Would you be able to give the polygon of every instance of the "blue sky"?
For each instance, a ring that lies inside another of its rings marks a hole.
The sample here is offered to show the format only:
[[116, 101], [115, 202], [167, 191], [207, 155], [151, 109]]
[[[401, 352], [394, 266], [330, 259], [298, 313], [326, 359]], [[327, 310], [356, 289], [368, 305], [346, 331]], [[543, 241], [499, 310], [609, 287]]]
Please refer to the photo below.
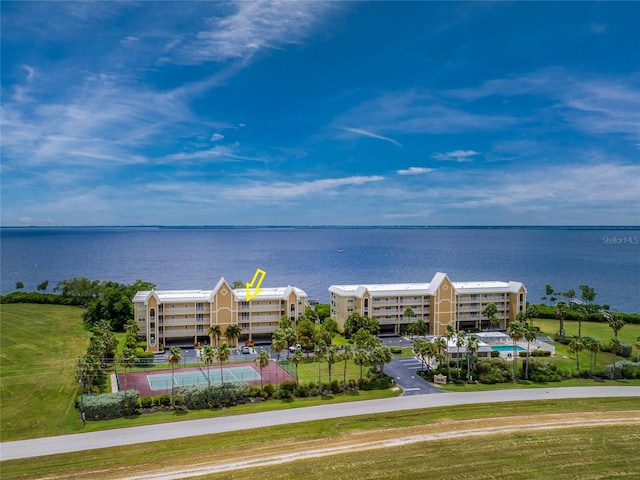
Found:
[[2, 50], [1, 225], [640, 225], [640, 2], [541, 2], [499, 3], [427, 2], [390, 3], [380, 2], [2, 2]]

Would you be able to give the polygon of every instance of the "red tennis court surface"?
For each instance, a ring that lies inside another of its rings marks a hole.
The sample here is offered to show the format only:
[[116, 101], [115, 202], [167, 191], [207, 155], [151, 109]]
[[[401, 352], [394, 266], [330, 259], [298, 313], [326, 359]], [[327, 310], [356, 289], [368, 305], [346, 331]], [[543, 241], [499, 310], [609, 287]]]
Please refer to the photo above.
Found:
[[[119, 387], [120, 391], [127, 390], [138, 390], [140, 397], [155, 396], [170, 393], [171, 389], [163, 390], [152, 390], [148, 377], [154, 375], [162, 375], [171, 374], [171, 368], [166, 369], [145, 371], [130, 373], [118, 373]], [[259, 375], [262, 374], [264, 385], [280, 383], [285, 380], [296, 381], [294, 378], [272, 360], [267, 367], [263, 367], [262, 372], [253, 362], [225, 365], [222, 369], [233, 369], [239, 367], [252, 367]], [[202, 372], [206, 376], [208, 368], [204, 365], [200, 367], [175, 368], [175, 372]], [[220, 372], [220, 366], [214, 364], [209, 367], [211, 371], [211, 377], [214, 378], [214, 371]], [[244, 382], [250, 385], [260, 385], [260, 379]]]

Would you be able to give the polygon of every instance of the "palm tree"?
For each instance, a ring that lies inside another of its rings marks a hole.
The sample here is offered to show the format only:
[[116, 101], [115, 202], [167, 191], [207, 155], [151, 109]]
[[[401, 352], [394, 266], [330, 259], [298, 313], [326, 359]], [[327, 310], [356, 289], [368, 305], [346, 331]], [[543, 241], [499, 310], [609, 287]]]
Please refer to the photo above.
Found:
[[225, 331], [225, 336], [229, 341], [229, 345], [227, 346], [235, 344], [237, 347], [237, 340], [240, 336], [242, 332], [241, 328], [237, 325], [236, 324], [232, 324], [227, 327]]
[[453, 325], [452, 324], [448, 324], [445, 331], [444, 336], [446, 337], [447, 345], [446, 351], [445, 354], [447, 358], [448, 376], [449, 381], [452, 381], [450, 365], [450, 362], [448, 354], [448, 347], [449, 343], [455, 335], [455, 330]]
[[271, 348], [272, 352], [276, 352], [277, 356], [276, 361], [280, 361], [280, 353], [282, 350], [287, 348], [288, 344], [283, 332], [279, 327], [274, 332], [272, 336], [272, 343]]
[[530, 352], [530, 343], [535, 341], [539, 332], [538, 328], [533, 326], [531, 322], [525, 326], [524, 337], [527, 341], [527, 355], [526, 360], [525, 379], [529, 380], [529, 374]]
[[582, 351], [585, 346], [583, 339], [579, 336], [574, 336], [569, 345], [569, 352], [576, 355], [576, 367], [578, 372], [580, 371], [579, 356], [580, 352]]
[[426, 336], [428, 333], [429, 328], [428, 327], [428, 323], [422, 318], [420, 318], [416, 320], [416, 332], [420, 338], [420, 336]]
[[216, 348], [219, 345], [220, 337], [222, 333], [221, 331], [221, 327], [218, 325], [213, 325], [211, 326], [210, 326], [207, 333], [211, 338], [211, 343], [213, 346], [213, 342], [214, 336], [216, 341], [215, 344]]
[[563, 344], [565, 336], [564, 325], [564, 321], [566, 317], [567, 313], [567, 306], [565, 302], [558, 302], [556, 306], [555, 311], [556, 318], [558, 318], [560, 323], [559, 328], [559, 342]]
[[[410, 324], [410, 322], [411, 318], [415, 316], [415, 314], [412, 308], [408, 307], [404, 310], [403, 315], [403, 316], [408, 318]], [[411, 333], [411, 338], [413, 335], [413, 333]]]
[[263, 378], [262, 371], [263, 373], [263, 368], [269, 365], [270, 358], [268, 353], [266, 350], [262, 349], [259, 353], [257, 358], [256, 359], [256, 364], [259, 366], [260, 370], [260, 381], [261, 391], [263, 388]]
[[456, 367], [459, 371], [460, 367], [460, 348], [466, 344], [466, 335], [464, 332], [460, 331], [456, 334], [455, 338], [455, 342], [457, 349], [457, 367]]
[[290, 359], [291, 363], [293, 363], [295, 367], [296, 375], [296, 384], [298, 387], [299, 383], [298, 368], [300, 363], [303, 361], [303, 354], [301, 350], [300, 349], [296, 349]]
[[230, 346], [224, 341], [215, 351], [215, 356], [220, 362], [221, 383], [224, 385], [223, 362], [227, 361], [230, 357], [232, 352]]
[[582, 321], [586, 320], [587, 318], [587, 311], [585, 307], [583, 305], [577, 304], [574, 308], [575, 314], [578, 320], [578, 337], [581, 337], [581, 327]]
[[347, 384], [346, 379], [348, 362], [353, 356], [352, 346], [347, 343], [339, 354], [339, 359], [344, 362], [343, 381], [343, 386], [346, 391]]
[[209, 387], [211, 386], [210, 375], [210, 366], [215, 358], [216, 354], [214, 348], [210, 345], [206, 345], [203, 349], [202, 357], [204, 361], [207, 366], [207, 375]]
[[315, 348], [315, 357], [318, 364], [318, 380], [319, 390], [321, 393], [322, 389], [320, 367], [321, 361], [325, 358], [327, 351], [327, 346], [325, 340], [319, 340], [319, 341]]
[[170, 348], [170, 351], [167, 360], [171, 364], [172, 370], [172, 377], [171, 400], [171, 407], [175, 409], [175, 398], [174, 389], [175, 385], [174, 376], [175, 365], [179, 363], [182, 356], [180, 348], [175, 346]]
[[331, 374], [332, 370], [332, 365], [338, 361], [337, 351], [335, 347], [330, 345], [327, 349], [326, 356], [326, 360], [328, 364], [328, 373], [329, 385], [333, 384], [332, 383], [332, 378]]
[[365, 348], [363, 348], [358, 345], [356, 348], [354, 355], [354, 363], [360, 366], [360, 382], [362, 382], [363, 374], [363, 366], [369, 364], [370, 360], [368, 352]]
[[527, 319], [530, 326], [533, 326], [533, 319], [538, 317], [540, 313], [539, 310], [538, 306], [534, 304], [529, 304], [526, 306], [525, 315], [526, 319]]
[[441, 336], [436, 338], [433, 342], [435, 347], [437, 351], [436, 357], [438, 364], [438, 368], [444, 360], [445, 362], [446, 360], [448, 368], [450, 367], [446, 354], [448, 347], [447, 339]]
[[610, 345], [611, 351], [614, 355], [614, 360], [612, 368], [611, 378], [615, 380], [615, 373], [617, 358], [617, 354], [620, 350], [621, 346], [621, 344], [620, 340], [616, 337], [615, 337], [611, 340]]
[[608, 322], [608, 324], [612, 329], [614, 333], [614, 337], [616, 338], [618, 337], [618, 333], [623, 327], [625, 323], [624, 320], [617, 315], [608, 313], [604, 314], [605, 318]]
[[478, 337], [474, 335], [470, 335], [467, 340], [468, 362], [468, 376], [467, 381], [471, 381], [471, 363], [473, 363], [476, 357], [477, 352], [479, 348], [480, 341]]
[[496, 316], [497, 312], [497, 308], [495, 304], [496, 303], [488, 303], [482, 312], [482, 314], [486, 316], [488, 320], [490, 326], [494, 326], [498, 320]]
[[513, 380], [516, 381], [517, 377], [517, 342], [525, 335], [525, 331], [524, 327], [521, 322], [517, 321], [509, 323], [507, 327], [507, 333], [513, 342], [513, 355], [514, 359], [513, 362]]

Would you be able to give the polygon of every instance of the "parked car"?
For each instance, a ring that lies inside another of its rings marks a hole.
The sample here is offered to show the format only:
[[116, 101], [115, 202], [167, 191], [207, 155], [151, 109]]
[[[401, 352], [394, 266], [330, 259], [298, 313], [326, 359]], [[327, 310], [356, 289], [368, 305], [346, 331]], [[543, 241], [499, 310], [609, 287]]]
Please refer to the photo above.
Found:
[[300, 350], [302, 349], [301, 344], [297, 344], [293, 346], [291, 346], [290, 345], [289, 350], [292, 354], [293, 353], [298, 350]]
[[247, 346], [243, 346], [241, 349], [241, 353], [244, 354], [250, 354], [251, 352], [251, 348]]

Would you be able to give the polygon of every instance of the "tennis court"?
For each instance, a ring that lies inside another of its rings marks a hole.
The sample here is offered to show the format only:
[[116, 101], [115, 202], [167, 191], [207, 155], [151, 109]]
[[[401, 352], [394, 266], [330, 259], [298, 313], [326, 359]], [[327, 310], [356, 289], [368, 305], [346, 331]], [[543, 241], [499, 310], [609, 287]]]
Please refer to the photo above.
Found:
[[237, 367], [227, 367], [221, 373], [221, 369], [211, 368], [207, 371], [206, 367], [197, 370], [183, 371], [178, 371], [171, 373], [148, 374], [147, 377], [151, 391], [158, 391], [171, 389], [172, 378], [175, 386], [203, 385], [219, 383], [223, 383], [222, 378], [222, 373], [224, 374], [224, 382], [248, 382], [260, 380], [260, 376], [251, 366], [241, 366]]
[[211, 384], [222, 383], [222, 375], [224, 375], [224, 383], [241, 382], [251, 385], [270, 384], [277, 384], [285, 380], [295, 380], [287, 371], [272, 361], [260, 372], [254, 363], [248, 363], [225, 365], [222, 369], [218, 366], [212, 365], [207, 372], [207, 366], [203, 365], [198, 367], [176, 368], [173, 372], [169, 369], [123, 373], [118, 373], [114, 391], [137, 390], [141, 397], [169, 393], [172, 388], [172, 377], [176, 386], [201, 385], [207, 385], [210, 377]]

